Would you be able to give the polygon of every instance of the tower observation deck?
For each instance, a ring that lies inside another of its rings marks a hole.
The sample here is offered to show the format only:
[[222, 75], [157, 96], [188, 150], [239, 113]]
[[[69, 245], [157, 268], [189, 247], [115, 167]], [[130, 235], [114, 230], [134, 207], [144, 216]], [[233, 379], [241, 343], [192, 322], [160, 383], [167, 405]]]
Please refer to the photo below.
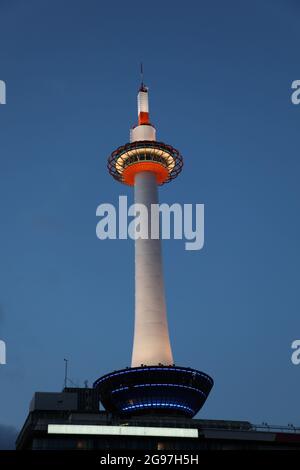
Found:
[[[95, 381], [94, 387], [98, 389], [102, 404], [108, 411], [121, 415], [128, 415], [149, 413], [176, 414], [193, 417], [203, 405], [213, 385], [213, 379], [206, 374], [191, 368], [175, 366], [168, 329], [162, 262], [161, 243], [159, 237], [151, 237], [153, 220], [148, 219], [148, 238], [135, 238], [135, 318], [133, 347], [131, 367], [108, 374]], [[138, 125], [132, 128], [130, 134], [130, 142], [114, 150], [108, 159], [108, 169], [113, 178], [120, 182], [134, 187], [134, 200], [136, 204], [143, 204], [147, 209], [147, 213], [151, 215], [151, 204], [158, 204], [158, 186], [170, 182], [178, 176], [183, 166], [183, 160], [180, 152], [171, 146], [156, 140], [156, 128], [150, 123], [148, 90], [142, 82], [138, 94]]]

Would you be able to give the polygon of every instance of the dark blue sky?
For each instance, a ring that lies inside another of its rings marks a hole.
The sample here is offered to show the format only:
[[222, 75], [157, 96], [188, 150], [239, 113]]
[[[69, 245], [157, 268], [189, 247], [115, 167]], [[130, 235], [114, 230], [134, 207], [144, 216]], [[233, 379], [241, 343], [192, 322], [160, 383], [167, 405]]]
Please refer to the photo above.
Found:
[[160, 139], [177, 147], [185, 157], [184, 171], [176, 181], [160, 190], [161, 202], [205, 203], [205, 247], [200, 252], [185, 251], [183, 241], [164, 241], [164, 259], [168, 312], [175, 362], [205, 371], [215, 378], [215, 387], [200, 416], [207, 418], [249, 420], [255, 423], [300, 424], [299, 403], [300, 366], [291, 365], [291, 341], [300, 338], [299, 255], [300, 224], [299, 145], [300, 106], [291, 105], [291, 82], [300, 78], [299, 55], [300, 31], [300, 8], [297, 0], [227, 0], [143, 2], [80, 0], [0, 0], [0, 78], [7, 83], [7, 106], [0, 106], [0, 196], [1, 218], [0, 245], [0, 339], [7, 341], [7, 366], [0, 366], [0, 424], [19, 427], [24, 420], [33, 391], [59, 391], [63, 384], [64, 356], [70, 359], [70, 376], [75, 383], [91, 382], [102, 374], [130, 364], [133, 327], [134, 293], [133, 241], [101, 241], [96, 238], [96, 207], [103, 202], [116, 203], [120, 194], [132, 195], [132, 191], [111, 179], [106, 170], [106, 160], [111, 151], [128, 140], [129, 126], [136, 121], [136, 98], [139, 62], [144, 61], [145, 79], [150, 88], [151, 115]]

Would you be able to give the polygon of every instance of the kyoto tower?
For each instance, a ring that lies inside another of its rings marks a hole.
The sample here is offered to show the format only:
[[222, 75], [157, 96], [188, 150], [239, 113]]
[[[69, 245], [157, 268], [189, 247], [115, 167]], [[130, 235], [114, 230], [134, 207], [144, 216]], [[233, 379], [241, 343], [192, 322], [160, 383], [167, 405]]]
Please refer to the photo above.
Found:
[[[119, 415], [129, 415], [150, 413], [173, 414], [193, 417], [203, 405], [213, 385], [213, 379], [206, 374], [194, 369], [178, 366], [174, 364], [168, 328], [162, 264], [161, 242], [159, 236], [159, 217], [148, 217], [148, 237], [135, 238], [135, 318], [133, 347], [131, 367], [110, 373], [100, 378], [93, 385], [98, 389], [101, 401], [106, 410]], [[142, 81], [137, 97], [138, 111], [138, 124], [130, 130], [130, 142], [116, 149], [108, 159], [108, 171], [117, 181], [134, 187], [134, 204], [143, 204], [151, 215], [151, 204], [158, 204], [158, 186], [169, 182], [178, 176], [183, 166], [182, 156], [174, 147], [156, 140], [156, 128], [150, 123], [148, 89]]]

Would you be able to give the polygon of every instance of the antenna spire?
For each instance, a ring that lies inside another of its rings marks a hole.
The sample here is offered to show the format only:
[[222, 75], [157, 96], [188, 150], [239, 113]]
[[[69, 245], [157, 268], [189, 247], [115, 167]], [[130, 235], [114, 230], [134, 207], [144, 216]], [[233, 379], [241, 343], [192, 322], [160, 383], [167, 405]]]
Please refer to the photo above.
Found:
[[143, 80], [144, 76], [143, 69], [143, 64], [141, 61], [140, 68], [141, 84], [141, 88], [145, 87], [144, 86]]
[[142, 91], [147, 92], [147, 88], [144, 83], [144, 71], [143, 64], [141, 61], [140, 66], [140, 74], [141, 80], [140, 91]]

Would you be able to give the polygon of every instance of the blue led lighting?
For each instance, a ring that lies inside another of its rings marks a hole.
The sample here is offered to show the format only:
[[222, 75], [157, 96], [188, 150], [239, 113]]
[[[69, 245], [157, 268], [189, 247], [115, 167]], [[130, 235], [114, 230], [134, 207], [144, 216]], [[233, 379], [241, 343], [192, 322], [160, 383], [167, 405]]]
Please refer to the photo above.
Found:
[[212, 384], [213, 384], [213, 380], [206, 374], [196, 371], [192, 369], [188, 369], [175, 367], [169, 367], [165, 366], [167, 367], [155, 367], [137, 368], [133, 368], [125, 370], [119, 372], [115, 372], [107, 375], [97, 380], [94, 385], [95, 386], [111, 377], [117, 376], [129, 373], [141, 372], [150, 371], [155, 371], [157, 370], [166, 372], [170, 371], [183, 372], [188, 373], [194, 375], [199, 375], [207, 380]]
[[120, 387], [120, 388], [113, 390], [112, 389], [112, 393], [116, 393], [124, 390], [128, 390], [130, 388], [128, 387]]
[[126, 411], [138, 408], [142, 408], [151, 407], [151, 408], [156, 407], [173, 408], [177, 408], [184, 409], [188, 411], [193, 414], [194, 414], [194, 410], [189, 407], [182, 405], [171, 403], [143, 403], [145, 404], [131, 405], [123, 408], [122, 411]]
[[[206, 398], [207, 396], [204, 392], [194, 387], [184, 385], [176, 384], [153, 384], [149, 383], [151, 384], [142, 384], [134, 385], [134, 388], [147, 387], [174, 387], [178, 388], [189, 389], [197, 392], [201, 394]], [[130, 388], [128, 387], [120, 387], [120, 388], [113, 390], [112, 393], [116, 393], [122, 391], [127, 390]]]

